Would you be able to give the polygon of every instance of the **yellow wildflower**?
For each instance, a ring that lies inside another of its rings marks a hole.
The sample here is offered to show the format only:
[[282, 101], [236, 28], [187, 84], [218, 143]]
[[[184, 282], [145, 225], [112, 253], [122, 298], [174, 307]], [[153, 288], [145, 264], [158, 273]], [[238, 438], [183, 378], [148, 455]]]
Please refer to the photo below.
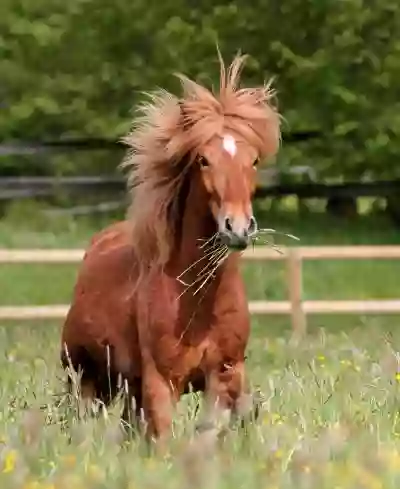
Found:
[[355, 474], [358, 482], [359, 482], [364, 485], [366, 489], [382, 489], [382, 483], [378, 477], [374, 474], [368, 470], [361, 467], [355, 467]]
[[10, 450], [12, 451], [9, 451], [5, 458], [4, 463], [3, 473], [8, 473], [12, 472], [15, 468], [17, 456], [17, 452], [14, 450]]
[[27, 483], [23, 486], [23, 489], [39, 489], [40, 487], [40, 483], [36, 481], [31, 481]]
[[41, 483], [37, 481], [30, 481], [25, 484], [24, 483], [23, 489], [55, 489], [55, 485], [51, 483]]
[[395, 379], [399, 382], [400, 382], [400, 372], [397, 372], [395, 375]]
[[277, 422], [281, 421], [281, 416], [277, 413], [273, 413], [272, 416], [272, 421], [273, 423], [277, 423]]
[[323, 355], [318, 355], [317, 358], [318, 360], [323, 362], [324, 360], [325, 362], [325, 356]]
[[147, 464], [146, 464], [149, 469], [154, 469], [156, 467], [157, 463], [155, 459], [153, 458], [148, 458], [147, 460]]
[[87, 468], [87, 471], [88, 475], [91, 480], [99, 482], [100, 481], [104, 478], [104, 473], [101, 468], [96, 465], [92, 464]]
[[71, 455], [73, 454], [65, 456], [63, 458], [64, 465], [70, 468], [74, 467], [76, 463], [76, 459], [75, 455]]
[[382, 457], [384, 461], [388, 464], [389, 470], [399, 472], [400, 470], [400, 453], [395, 449], [392, 450], [384, 452]]

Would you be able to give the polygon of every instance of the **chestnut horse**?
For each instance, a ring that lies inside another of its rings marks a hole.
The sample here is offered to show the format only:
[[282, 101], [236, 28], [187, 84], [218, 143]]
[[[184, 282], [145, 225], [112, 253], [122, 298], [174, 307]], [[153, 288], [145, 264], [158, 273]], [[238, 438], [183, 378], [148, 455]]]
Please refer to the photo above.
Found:
[[129, 183], [132, 189], [132, 203], [126, 220], [109, 226], [94, 237], [85, 255], [78, 277], [71, 306], [62, 331], [62, 364], [81, 371], [80, 392], [84, 399], [99, 399], [108, 404], [115, 398], [121, 380], [134, 404], [127, 402], [123, 417], [143, 415], [149, 435], [157, 439], [169, 432], [174, 405], [189, 388], [203, 392], [210, 413], [234, 414], [248, 389], [244, 371], [245, 351], [249, 336], [250, 320], [244, 285], [239, 270], [241, 251], [245, 249], [257, 232], [257, 224], [252, 211], [252, 197], [255, 189], [257, 163], [277, 153], [280, 141], [280, 116], [271, 102], [273, 92], [268, 84], [253, 88], [239, 88], [240, 72], [246, 57], [237, 55], [227, 70], [220, 56], [220, 86], [216, 93], [179, 74], [183, 92], [180, 98], [162, 90], [153, 94], [148, 102], [142, 105], [134, 129], [124, 140], [131, 149], [122, 165], [129, 173]]

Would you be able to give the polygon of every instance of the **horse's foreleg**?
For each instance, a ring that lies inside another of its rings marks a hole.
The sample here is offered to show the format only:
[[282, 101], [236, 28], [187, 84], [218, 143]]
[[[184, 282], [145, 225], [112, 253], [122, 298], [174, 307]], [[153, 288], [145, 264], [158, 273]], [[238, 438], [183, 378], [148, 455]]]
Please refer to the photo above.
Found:
[[96, 391], [95, 387], [94, 382], [89, 379], [83, 378], [79, 380], [73, 379], [69, 376], [68, 377], [66, 383], [68, 393], [72, 401], [76, 405], [78, 412], [78, 417], [81, 418], [85, 417], [87, 415], [94, 415], [95, 413], [94, 403], [96, 396]]
[[142, 381], [142, 404], [146, 425], [146, 433], [150, 438], [152, 437], [158, 440], [169, 434], [171, 428], [174, 402], [175, 398], [171, 385], [161, 375], [157, 370], [155, 366], [148, 366], [144, 369]]
[[202, 426], [216, 427], [220, 429], [226, 428], [231, 420], [232, 414], [237, 412], [237, 407], [244, 394], [244, 365], [242, 362], [230, 365], [225, 364], [221, 365], [219, 369], [212, 370], [207, 377], [205, 394], [206, 406], [206, 419]]

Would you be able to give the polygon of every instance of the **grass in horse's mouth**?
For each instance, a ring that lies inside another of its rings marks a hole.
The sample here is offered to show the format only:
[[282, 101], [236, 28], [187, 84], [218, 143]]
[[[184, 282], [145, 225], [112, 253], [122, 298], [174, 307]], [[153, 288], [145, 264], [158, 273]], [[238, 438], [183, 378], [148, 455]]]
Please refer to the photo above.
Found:
[[[186, 287], [186, 288], [179, 297], [180, 297], [187, 291], [198, 284], [197, 288], [192, 295], [196, 295], [207, 283], [209, 284], [214, 277], [216, 271], [229, 255], [229, 248], [218, 239], [217, 232], [211, 238], [204, 240], [200, 247], [200, 248], [205, 250], [203, 255], [197, 260], [187, 267], [177, 278], [178, 281]], [[192, 282], [188, 284], [183, 278], [186, 273], [193, 269], [196, 265], [200, 264], [205, 259], [205, 263]]]
[[[217, 270], [228, 257], [231, 252], [240, 251], [242, 252], [246, 250], [240, 248], [236, 249], [228, 246], [220, 240], [217, 232], [208, 239], [199, 239], [202, 243], [199, 248], [205, 250], [204, 254], [197, 260], [188, 266], [177, 278], [180, 283], [186, 287], [179, 297], [196, 285], [198, 286], [193, 293], [195, 296], [205, 285], [209, 285], [214, 277]], [[254, 248], [257, 241], [281, 253], [280, 247], [272, 241], [263, 237], [266, 235], [281, 235], [296, 240], [300, 239], [293, 235], [280, 232], [273, 229], [260, 229], [250, 238]], [[184, 280], [184, 275], [194, 268], [194, 267], [199, 264], [205, 259], [204, 267], [196, 274], [195, 279], [188, 283]]]
[[259, 230], [251, 237], [253, 248], [256, 243], [265, 245], [270, 247], [275, 250], [279, 253], [283, 253], [282, 252], [279, 247], [273, 240], [266, 238], [266, 236], [280, 235], [297, 241], [301, 240], [297, 236], [277, 231], [271, 228], [264, 228]]

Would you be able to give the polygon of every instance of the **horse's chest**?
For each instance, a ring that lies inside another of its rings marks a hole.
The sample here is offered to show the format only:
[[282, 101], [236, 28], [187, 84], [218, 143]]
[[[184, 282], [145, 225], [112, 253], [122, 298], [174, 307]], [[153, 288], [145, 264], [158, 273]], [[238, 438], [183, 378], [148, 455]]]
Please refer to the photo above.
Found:
[[178, 335], [166, 333], [157, 337], [153, 343], [153, 358], [158, 366], [158, 370], [163, 373], [163, 375], [171, 380], [175, 379], [179, 382], [188, 376], [190, 376], [191, 372], [200, 368], [205, 368], [210, 354], [216, 348], [208, 334], [189, 341], [187, 338]]
[[159, 370], [165, 378], [169, 379], [180, 391], [190, 382], [194, 383], [207, 377], [208, 373], [227, 364], [232, 364], [242, 361], [244, 357], [244, 353], [247, 341], [247, 337], [235, 334], [225, 334], [217, 329], [211, 329], [199, 335], [186, 335], [179, 337], [172, 335], [165, 335], [158, 338], [154, 345], [154, 358]]
[[151, 321], [149, 323], [153, 358], [163, 376], [177, 385], [190, 381], [193, 376], [206, 375], [208, 371], [215, 369], [224, 364], [242, 360], [248, 337], [249, 327], [248, 315], [240, 300], [227, 296], [224, 301], [208, 300], [200, 301], [179, 299], [172, 287], [165, 287], [159, 289], [157, 298], [150, 312]]

